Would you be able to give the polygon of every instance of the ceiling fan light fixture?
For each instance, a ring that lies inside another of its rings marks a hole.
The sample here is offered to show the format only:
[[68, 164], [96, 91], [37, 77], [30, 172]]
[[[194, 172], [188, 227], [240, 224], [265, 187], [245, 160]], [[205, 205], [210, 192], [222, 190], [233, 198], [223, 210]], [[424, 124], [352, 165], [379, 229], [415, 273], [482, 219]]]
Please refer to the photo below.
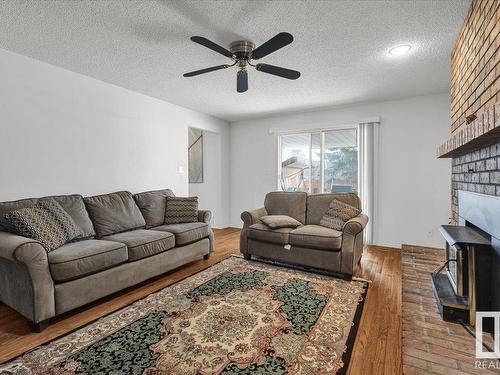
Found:
[[282, 31], [263, 44], [256, 48], [253, 42], [245, 40], [236, 41], [230, 44], [229, 50], [201, 36], [195, 36], [191, 37], [192, 41], [214, 51], [231, 59], [232, 64], [225, 64], [198, 70], [196, 71], [185, 73], [183, 77], [191, 77], [231, 67], [236, 65], [238, 69], [237, 74], [237, 92], [241, 93], [248, 91], [248, 75], [247, 71], [248, 67], [252, 67], [259, 71], [267, 73], [276, 76], [292, 80], [296, 79], [300, 77], [300, 72], [293, 70], [267, 64], [252, 64], [252, 60], [256, 60], [266, 56], [280, 49], [293, 42], [293, 35]]
[[389, 49], [388, 53], [393, 56], [403, 56], [409, 53], [412, 48], [412, 46], [408, 44], [403, 44], [405, 45], [400, 45], [393, 47]]

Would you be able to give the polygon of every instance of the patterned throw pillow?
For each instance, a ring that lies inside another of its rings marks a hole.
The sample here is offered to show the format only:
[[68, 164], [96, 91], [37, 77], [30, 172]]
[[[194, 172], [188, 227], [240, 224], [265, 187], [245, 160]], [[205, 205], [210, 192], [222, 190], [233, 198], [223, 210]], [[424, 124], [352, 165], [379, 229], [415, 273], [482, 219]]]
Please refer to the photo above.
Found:
[[349, 220], [357, 216], [361, 213], [361, 210], [355, 207], [335, 199], [330, 203], [329, 209], [325, 215], [321, 218], [320, 225], [326, 227], [340, 231], [342, 230], [345, 223]]
[[166, 197], [165, 224], [172, 224], [194, 222], [198, 222], [198, 197]]
[[48, 199], [39, 202], [37, 205], [9, 212], [4, 215], [5, 220], [12, 226], [17, 234], [26, 237], [31, 238], [41, 243], [47, 252], [51, 251], [82, 235], [81, 231], [68, 213], [53, 199]]

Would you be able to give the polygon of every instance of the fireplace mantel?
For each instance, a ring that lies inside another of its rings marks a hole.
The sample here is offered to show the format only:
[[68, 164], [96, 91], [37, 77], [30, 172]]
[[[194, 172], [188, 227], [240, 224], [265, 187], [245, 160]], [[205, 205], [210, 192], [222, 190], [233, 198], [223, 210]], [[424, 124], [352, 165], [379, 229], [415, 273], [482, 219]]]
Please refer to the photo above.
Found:
[[465, 124], [452, 133], [451, 137], [437, 149], [437, 158], [454, 158], [480, 149], [484, 147], [493, 145], [500, 142], [500, 101], [488, 110], [485, 111], [469, 124]]

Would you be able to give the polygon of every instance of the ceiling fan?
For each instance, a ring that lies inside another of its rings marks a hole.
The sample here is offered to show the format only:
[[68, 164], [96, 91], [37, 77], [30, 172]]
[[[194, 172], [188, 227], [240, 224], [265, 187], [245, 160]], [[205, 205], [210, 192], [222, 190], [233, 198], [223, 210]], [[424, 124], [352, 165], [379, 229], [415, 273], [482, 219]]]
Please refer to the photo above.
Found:
[[194, 36], [189, 38], [194, 42], [206, 47], [227, 57], [232, 60], [232, 64], [225, 64], [211, 67], [183, 74], [184, 77], [191, 77], [206, 73], [228, 68], [233, 66], [237, 66], [237, 92], [241, 93], [248, 90], [248, 81], [247, 66], [253, 67], [258, 71], [289, 79], [294, 80], [300, 77], [300, 72], [282, 67], [261, 63], [254, 65], [251, 61], [260, 59], [293, 42], [293, 36], [285, 32], [281, 32], [263, 44], [256, 48], [254, 43], [247, 41], [236, 41], [230, 44], [229, 50], [201, 36]]

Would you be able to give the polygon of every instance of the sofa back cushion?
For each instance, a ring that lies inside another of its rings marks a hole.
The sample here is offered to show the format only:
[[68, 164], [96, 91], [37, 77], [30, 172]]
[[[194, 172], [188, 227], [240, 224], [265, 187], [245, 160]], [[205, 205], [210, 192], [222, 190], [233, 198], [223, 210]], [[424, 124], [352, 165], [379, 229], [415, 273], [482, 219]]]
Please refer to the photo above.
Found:
[[307, 215], [306, 224], [311, 225], [319, 225], [322, 218], [327, 212], [329, 210], [330, 204], [334, 199], [336, 199], [342, 202], [346, 203], [359, 209], [361, 208], [361, 204], [359, 198], [356, 194], [350, 193], [329, 193], [325, 194], [319, 194], [309, 195], [307, 198]]
[[146, 223], [138, 207], [135, 202], [132, 194], [128, 190], [114, 193], [83, 198], [95, 229], [99, 238], [109, 235], [135, 229], [144, 228]]
[[304, 192], [271, 192], [266, 195], [264, 205], [268, 215], [287, 215], [297, 220], [303, 224], [305, 224], [306, 218], [306, 208], [307, 194]]
[[134, 196], [135, 201], [141, 212], [145, 220], [147, 229], [158, 226], [163, 225], [164, 223], [166, 204], [167, 197], [173, 197], [174, 195], [170, 189], [162, 189], [164, 190], [149, 191], [136, 194]]
[[39, 201], [53, 199], [62, 206], [62, 207], [71, 217], [79, 228], [82, 234], [79, 238], [84, 239], [93, 238], [95, 235], [95, 231], [84, 204], [83, 197], [77, 194], [69, 195], [53, 196], [38, 198], [32, 198], [0, 203], [0, 231], [6, 231], [13, 232], [12, 227], [5, 221], [4, 216], [7, 212], [23, 208], [32, 207], [36, 205]]

